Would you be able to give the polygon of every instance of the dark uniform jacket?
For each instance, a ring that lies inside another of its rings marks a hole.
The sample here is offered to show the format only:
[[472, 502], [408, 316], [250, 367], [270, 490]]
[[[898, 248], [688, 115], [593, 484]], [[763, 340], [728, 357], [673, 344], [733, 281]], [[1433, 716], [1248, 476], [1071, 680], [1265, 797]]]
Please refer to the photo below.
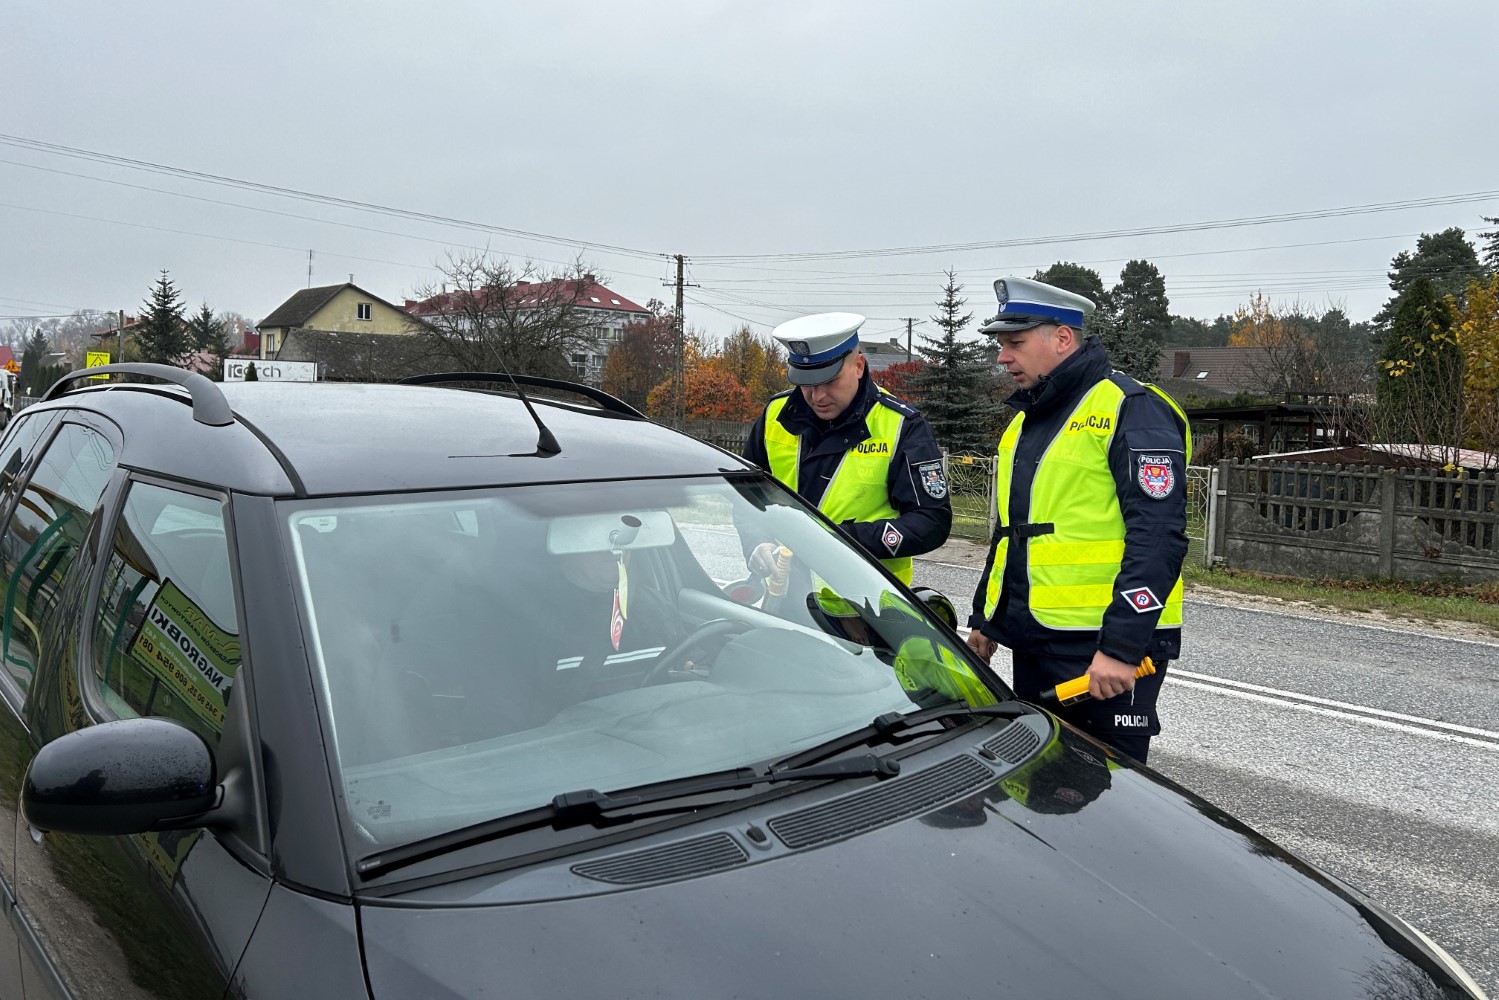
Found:
[[[1172, 591], [1187, 551], [1184, 425], [1169, 404], [1149, 390], [1125, 396], [1108, 454], [1125, 528], [1125, 550], [1112, 601], [1098, 633], [1052, 630], [1041, 625], [1030, 615], [1026, 545], [1010, 545], [1000, 605], [990, 621], [983, 618], [985, 590], [995, 554], [992, 547], [976, 594], [970, 625], [1012, 650], [1087, 662], [1097, 649], [1127, 663], [1139, 663], [1148, 654], [1157, 664], [1179, 656], [1180, 628], [1155, 629], [1161, 609], [1140, 613], [1120, 593], [1145, 586], [1162, 597]], [[1008, 511], [1013, 525], [1029, 522], [1031, 488], [1041, 456], [1084, 395], [1101, 380], [1112, 376], [1122, 385], [1134, 386], [1133, 380], [1113, 371], [1106, 350], [1096, 337], [1088, 337], [1081, 348], [1033, 387], [1016, 393], [1007, 403], [1026, 414], [1015, 455]], [[1172, 455], [1174, 480], [1170, 493], [1163, 500], [1150, 497], [1137, 482], [1133, 452]]]
[[[886, 406], [905, 416], [891, 460], [887, 482], [888, 502], [899, 513], [891, 521], [901, 538], [892, 550], [882, 538], [884, 522], [844, 522], [840, 527], [876, 558], [907, 557], [929, 552], [946, 542], [951, 528], [952, 512], [939, 449], [931, 427], [915, 408], [893, 396], [881, 393], [866, 369], [857, 396], [840, 416], [828, 423], [815, 416], [798, 389], [789, 390], [789, 398], [778, 417], [784, 428], [801, 438], [798, 493], [812, 505], [818, 505], [833, 474], [846, 452], [870, 437], [865, 418], [874, 406]], [[770, 472], [765, 443], [764, 411], [751, 429], [742, 457]]]

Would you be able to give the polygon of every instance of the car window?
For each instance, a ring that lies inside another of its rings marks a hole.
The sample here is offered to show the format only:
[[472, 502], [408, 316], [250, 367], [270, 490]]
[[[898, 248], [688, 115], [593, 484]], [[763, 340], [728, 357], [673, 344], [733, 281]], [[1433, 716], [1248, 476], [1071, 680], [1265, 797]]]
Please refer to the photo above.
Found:
[[51, 424], [56, 416], [56, 410], [34, 415], [23, 414], [13, 420], [0, 452], [0, 510], [7, 509], [19, 485], [19, 478], [25, 464], [30, 458], [41, 435]]
[[59, 602], [62, 584], [88, 530], [93, 512], [114, 468], [114, 450], [103, 436], [81, 425], [64, 423], [37, 461], [15, 505], [0, 542], [0, 566], [4, 573], [6, 590], [3, 617], [0, 621], [0, 647], [6, 672], [23, 691], [27, 689], [40, 656], [48, 617]]
[[[982, 705], [996, 699], [968, 666], [955, 636], [941, 631], [866, 557], [790, 495], [766, 481], [708, 478], [536, 486], [343, 502], [281, 501], [305, 619], [352, 823], [362, 843], [399, 841], [542, 805], [560, 793], [585, 788], [610, 789], [774, 761], [867, 725], [877, 716], [959, 699]], [[745, 548], [772, 539], [795, 553], [780, 595], [747, 578]]]
[[94, 627], [93, 662], [96, 690], [115, 717], [160, 716], [182, 722], [215, 747], [222, 730], [229, 696], [240, 665], [240, 641], [222, 500], [143, 483], [131, 483], [111, 544]]

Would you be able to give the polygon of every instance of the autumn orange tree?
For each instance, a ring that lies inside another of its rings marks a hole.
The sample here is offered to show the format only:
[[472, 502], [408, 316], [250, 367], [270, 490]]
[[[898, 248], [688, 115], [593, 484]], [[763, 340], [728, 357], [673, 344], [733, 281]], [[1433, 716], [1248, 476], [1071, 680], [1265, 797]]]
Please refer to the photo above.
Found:
[[751, 400], [761, 407], [775, 394], [784, 390], [790, 385], [785, 373], [786, 360], [783, 350], [778, 343], [768, 336], [762, 337], [753, 333], [748, 326], [742, 326], [726, 338], [716, 354], [722, 365], [746, 390]]
[[924, 362], [917, 359], [890, 365], [873, 376], [877, 384], [893, 395], [920, 407], [920, 400], [915, 391], [915, 376], [924, 368]]
[[620, 340], [610, 351], [603, 371], [602, 388], [638, 409], [646, 408], [650, 391], [669, 375], [674, 364], [675, 342], [674, 314], [660, 301], [652, 299], [647, 305], [650, 315], [625, 327]]
[[[686, 419], [700, 419], [743, 421], [753, 420], [760, 407], [752, 401], [749, 392], [728, 368], [721, 357], [698, 355], [686, 365], [683, 410]], [[646, 412], [659, 420], [668, 416], [672, 404], [674, 379], [669, 377], [650, 392]]]

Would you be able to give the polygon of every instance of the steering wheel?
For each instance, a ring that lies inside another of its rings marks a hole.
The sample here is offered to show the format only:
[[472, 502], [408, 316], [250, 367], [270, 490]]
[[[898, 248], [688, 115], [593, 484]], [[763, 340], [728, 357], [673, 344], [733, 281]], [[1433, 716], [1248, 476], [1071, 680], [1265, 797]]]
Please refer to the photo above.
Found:
[[637, 687], [642, 688], [659, 682], [670, 673], [679, 668], [687, 659], [687, 654], [706, 642], [715, 639], [727, 640], [731, 636], [750, 630], [752, 626], [744, 622], [723, 618], [704, 621], [683, 638], [662, 652], [651, 668], [642, 678]]

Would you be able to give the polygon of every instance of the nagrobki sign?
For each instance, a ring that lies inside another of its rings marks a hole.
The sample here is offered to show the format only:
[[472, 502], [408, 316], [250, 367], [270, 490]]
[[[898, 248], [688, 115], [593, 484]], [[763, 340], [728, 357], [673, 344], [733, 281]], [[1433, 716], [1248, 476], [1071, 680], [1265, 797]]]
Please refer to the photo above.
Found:
[[224, 362], [223, 381], [244, 381], [248, 367], [254, 364], [259, 381], [317, 381], [317, 362], [286, 361], [246, 358], [226, 358]]

